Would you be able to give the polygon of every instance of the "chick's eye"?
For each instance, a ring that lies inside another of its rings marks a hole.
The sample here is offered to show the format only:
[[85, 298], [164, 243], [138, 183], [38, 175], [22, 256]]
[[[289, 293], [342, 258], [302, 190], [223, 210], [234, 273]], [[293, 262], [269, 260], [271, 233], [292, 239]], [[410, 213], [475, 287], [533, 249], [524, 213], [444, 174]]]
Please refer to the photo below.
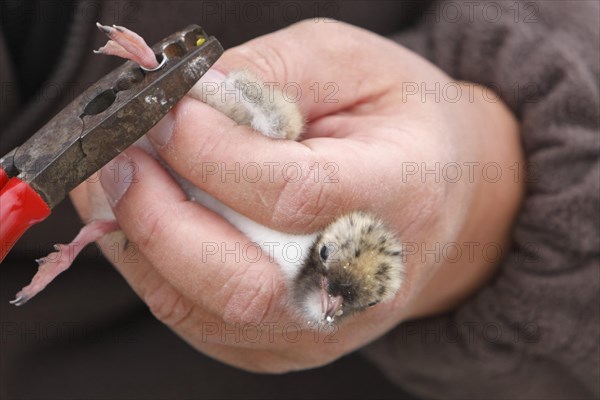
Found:
[[326, 261], [329, 256], [329, 248], [325, 245], [324, 244], [321, 248], [319, 253], [322, 260], [322, 261]]
[[375, 301], [370, 303], [369, 302], [368, 307], [372, 307], [378, 304], [379, 302], [377, 301]]

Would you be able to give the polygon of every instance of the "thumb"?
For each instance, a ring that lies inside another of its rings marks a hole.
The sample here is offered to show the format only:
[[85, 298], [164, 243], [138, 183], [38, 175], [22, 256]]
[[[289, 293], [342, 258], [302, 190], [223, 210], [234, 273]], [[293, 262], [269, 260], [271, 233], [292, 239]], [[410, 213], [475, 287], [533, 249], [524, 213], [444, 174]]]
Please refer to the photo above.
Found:
[[[389, 87], [389, 80], [371, 78], [389, 71], [388, 61], [372, 62], [381, 58], [382, 46], [393, 46], [396, 52], [399, 46], [365, 30], [338, 21], [326, 19], [315, 20], [311, 19], [292, 25], [287, 28], [255, 39], [226, 51], [212, 68], [226, 74], [238, 70], [247, 70], [259, 77], [265, 82], [265, 91], [280, 90], [287, 101], [298, 104], [303, 114], [310, 121], [349, 107]], [[366, 78], [370, 79], [369, 85], [363, 85]]]

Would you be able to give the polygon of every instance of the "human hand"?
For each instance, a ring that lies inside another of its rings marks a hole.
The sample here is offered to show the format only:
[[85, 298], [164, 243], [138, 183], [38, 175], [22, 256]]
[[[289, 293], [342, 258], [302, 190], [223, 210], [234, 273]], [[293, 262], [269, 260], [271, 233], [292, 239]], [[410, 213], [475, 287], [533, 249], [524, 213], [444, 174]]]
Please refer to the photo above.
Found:
[[[139, 257], [111, 260], [155, 315], [194, 347], [229, 364], [256, 371], [281, 371], [306, 368], [327, 363], [377, 338], [403, 320], [449, 308], [474, 291], [489, 276], [498, 260], [491, 261], [480, 254], [456, 262], [423, 255], [437, 244], [477, 242], [504, 245], [522, 193], [522, 182], [506, 171], [521, 159], [516, 123], [501, 103], [485, 101], [483, 88], [460, 83], [464, 95], [454, 102], [414, 93], [414, 84], [428, 88], [445, 87], [453, 81], [424, 59], [394, 43], [366, 31], [335, 21], [307, 21], [228, 50], [214, 68], [225, 72], [245, 68], [268, 81], [300, 89], [299, 106], [308, 121], [302, 142], [270, 140], [234, 122], [201, 102], [185, 98], [173, 109], [170, 137], [165, 129], [152, 131], [160, 155], [177, 173], [239, 212], [271, 228], [290, 233], [313, 233], [340, 215], [355, 210], [368, 210], [385, 221], [405, 243], [417, 244], [407, 252], [404, 286], [395, 300], [343, 321], [334, 331], [306, 331], [287, 305], [286, 288], [278, 267], [266, 257], [240, 257], [249, 240], [219, 216], [190, 200], [156, 161], [138, 149], [130, 149], [123, 157], [136, 165], [133, 182], [104, 189], [117, 197], [114, 212], [123, 231], [139, 251]], [[465, 174], [454, 180], [415, 172], [414, 168], [481, 166], [496, 161], [504, 173], [495, 183], [478, 173]], [[234, 164], [264, 166], [263, 179], [222, 179], [221, 174], [209, 174], [203, 166], [216, 164], [225, 171], [234, 171]], [[85, 219], [91, 212], [87, 193], [92, 190], [88, 183], [73, 192], [74, 203]], [[284, 168], [289, 165], [300, 166], [300, 179], [290, 179]], [[221, 251], [207, 255], [206, 244], [216, 244]], [[110, 254], [107, 241], [102, 242], [106, 254]], [[261, 330], [259, 338], [251, 332]]]

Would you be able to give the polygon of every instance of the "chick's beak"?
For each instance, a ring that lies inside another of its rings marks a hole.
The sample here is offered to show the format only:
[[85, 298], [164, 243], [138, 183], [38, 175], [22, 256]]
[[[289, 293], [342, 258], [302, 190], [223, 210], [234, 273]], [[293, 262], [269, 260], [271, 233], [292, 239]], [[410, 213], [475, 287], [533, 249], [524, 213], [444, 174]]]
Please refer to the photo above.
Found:
[[343, 305], [343, 296], [335, 296], [331, 295], [328, 291], [328, 287], [329, 283], [326, 277], [322, 277], [321, 282], [321, 298], [322, 316], [322, 320], [332, 324], [336, 316], [341, 316], [343, 313], [342, 307]]

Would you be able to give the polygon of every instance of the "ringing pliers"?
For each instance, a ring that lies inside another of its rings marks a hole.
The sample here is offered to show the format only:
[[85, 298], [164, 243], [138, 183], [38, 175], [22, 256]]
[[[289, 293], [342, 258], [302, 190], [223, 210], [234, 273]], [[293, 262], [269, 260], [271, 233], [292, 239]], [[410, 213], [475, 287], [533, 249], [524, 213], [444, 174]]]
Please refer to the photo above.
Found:
[[45, 219], [50, 213], [52, 208], [62, 201], [68, 193], [141, 137], [167, 113], [192, 87], [223, 53], [223, 48], [216, 38], [209, 36], [198, 25], [192, 25], [169, 36], [152, 47], [160, 66], [150, 72], [129, 60], [99, 80], [66, 107], [22, 145], [14, 149], [0, 159], [0, 262], [29, 227]]

